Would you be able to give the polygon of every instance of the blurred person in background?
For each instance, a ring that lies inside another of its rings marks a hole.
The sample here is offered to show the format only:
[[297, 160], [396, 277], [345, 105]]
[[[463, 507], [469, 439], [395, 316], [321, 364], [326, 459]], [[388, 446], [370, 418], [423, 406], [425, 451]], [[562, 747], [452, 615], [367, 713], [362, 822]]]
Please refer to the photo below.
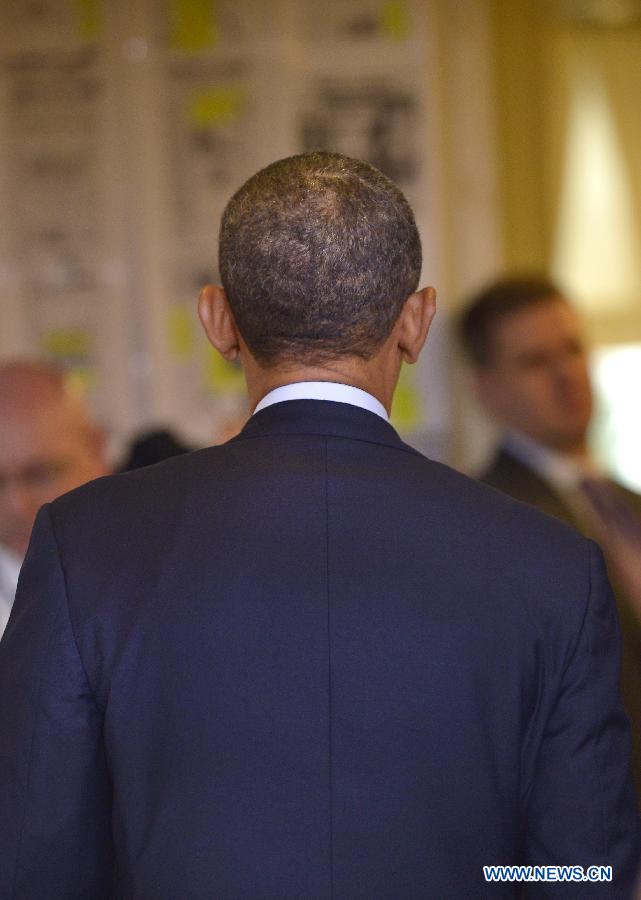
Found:
[[169, 429], [158, 428], [144, 431], [133, 438], [123, 460], [118, 467], [118, 471], [123, 472], [155, 464], [167, 459], [189, 452], [194, 449], [183, 442], [181, 438]]
[[641, 799], [641, 497], [608, 478], [592, 457], [588, 443], [588, 432], [593, 410], [593, 394], [580, 318], [556, 284], [543, 277], [514, 277], [499, 280], [479, 293], [466, 309], [460, 321], [461, 337], [474, 368], [476, 391], [482, 403], [504, 430], [494, 458], [479, 476], [482, 481], [573, 526], [602, 545], [616, 590], [623, 638], [622, 689], [633, 732], [633, 765], [638, 795]]
[[19, 571], [26, 552], [37, 511], [44, 504], [73, 488], [107, 472], [103, 433], [93, 422], [81, 393], [64, 373], [52, 366], [38, 361], [25, 360], [8, 362], [0, 366], [0, 635], [4, 632], [14, 600]]

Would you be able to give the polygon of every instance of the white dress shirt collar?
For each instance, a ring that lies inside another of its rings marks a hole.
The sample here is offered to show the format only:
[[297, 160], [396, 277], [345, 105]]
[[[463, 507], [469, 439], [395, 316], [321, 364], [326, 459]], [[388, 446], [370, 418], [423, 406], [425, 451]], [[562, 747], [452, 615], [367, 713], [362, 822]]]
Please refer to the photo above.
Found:
[[0, 545], [0, 637], [6, 626], [14, 600], [21, 564], [21, 560], [6, 548]]
[[253, 413], [255, 413], [271, 405], [285, 401], [299, 399], [308, 399], [321, 400], [351, 404], [372, 412], [388, 421], [388, 415], [383, 405], [373, 396], [364, 390], [348, 385], [340, 383], [319, 381], [307, 381], [283, 385], [272, 390], [258, 403]]
[[602, 473], [589, 457], [581, 459], [554, 451], [540, 444], [521, 432], [511, 428], [505, 434], [504, 445], [510, 454], [533, 470], [551, 486], [562, 494], [575, 491], [586, 476], [593, 477], [602, 477]]

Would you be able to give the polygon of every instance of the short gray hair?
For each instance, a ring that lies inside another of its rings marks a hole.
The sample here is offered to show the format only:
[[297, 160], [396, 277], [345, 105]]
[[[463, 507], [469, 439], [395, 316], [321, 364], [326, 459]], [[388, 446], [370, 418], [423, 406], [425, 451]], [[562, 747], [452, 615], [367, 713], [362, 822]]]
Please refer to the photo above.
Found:
[[421, 244], [413, 212], [401, 190], [373, 166], [337, 153], [311, 152], [277, 161], [252, 176], [230, 200], [222, 216], [219, 243], [220, 276], [240, 333], [257, 360], [266, 366], [287, 362], [321, 363], [348, 356], [370, 359], [388, 336], [407, 297], [417, 289], [421, 265]]

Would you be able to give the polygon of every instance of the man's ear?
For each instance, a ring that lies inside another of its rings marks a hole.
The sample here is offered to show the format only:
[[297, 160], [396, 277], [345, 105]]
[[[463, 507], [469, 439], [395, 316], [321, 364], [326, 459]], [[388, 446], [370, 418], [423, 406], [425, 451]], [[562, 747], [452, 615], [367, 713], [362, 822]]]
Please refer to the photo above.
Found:
[[198, 314], [208, 339], [214, 348], [227, 360], [231, 362], [238, 358], [240, 349], [239, 334], [224, 289], [217, 285], [206, 285], [200, 292], [198, 303]]
[[398, 322], [398, 346], [401, 351], [404, 361], [412, 364], [416, 362], [427, 337], [428, 332], [436, 311], [436, 293], [434, 288], [426, 287], [408, 297], [402, 309]]

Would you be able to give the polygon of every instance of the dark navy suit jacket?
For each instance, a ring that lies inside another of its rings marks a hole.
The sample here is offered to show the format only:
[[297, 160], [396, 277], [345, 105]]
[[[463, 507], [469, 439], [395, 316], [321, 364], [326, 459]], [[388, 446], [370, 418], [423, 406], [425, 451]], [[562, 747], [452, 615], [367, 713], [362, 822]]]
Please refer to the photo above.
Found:
[[[614, 584], [622, 638], [621, 688], [624, 705], [631, 724], [632, 746], [632, 770], [636, 785], [637, 803], [641, 809], [641, 622], [633, 603]], [[565, 502], [543, 479], [540, 475], [510, 453], [508, 447], [501, 447], [488, 468], [480, 477], [482, 481], [525, 503], [530, 504], [580, 530], [590, 537], [588, 523], [580, 522]], [[636, 513], [641, 521], [641, 496], [617, 484], [616, 489], [621, 492], [622, 500]]]
[[531, 896], [628, 897], [639, 853], [638, 826], [628, 770], [629, 736], [617, 689], [618, 639], [615, 611], [599, 550], [572, 530], [415, 452], [378, 416], [347, 404], [295, 399], [256, 413], [236, 440], [143, 470], [93, 482], [45, 507], [39, 515], [0, 655], [0, 896], [32, 900], [111, 897], [156, 900], [350, 898], [452, 898], [513, 897], [517, 885], [484, 883], [483, 864], [613, 865], [614, 884], [532, 884]]

